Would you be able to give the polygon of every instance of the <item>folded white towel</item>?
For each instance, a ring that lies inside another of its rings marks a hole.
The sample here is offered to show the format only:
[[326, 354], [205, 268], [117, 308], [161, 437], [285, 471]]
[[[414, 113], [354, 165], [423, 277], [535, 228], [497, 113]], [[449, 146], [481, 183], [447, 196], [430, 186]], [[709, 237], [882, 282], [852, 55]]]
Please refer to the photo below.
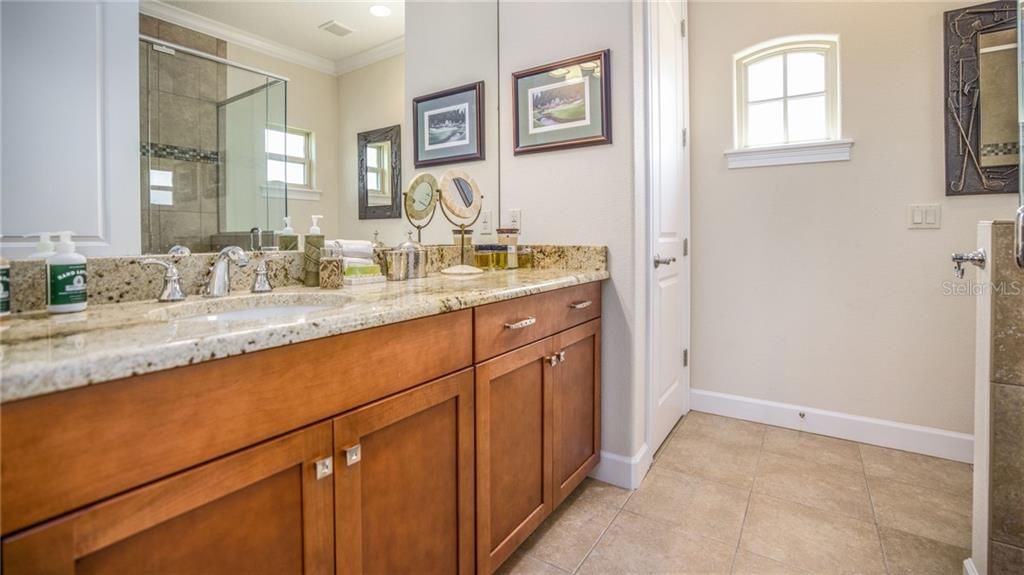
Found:
[[341, 248], [343, 256], [348, 257], [373, 258], [373, 243], [366, 240], [350, 240], [338, 239], [327, 242], [331, 247], [336, 247]]
[[360, 266], [373, 265], [377, 263], [370, 259], [364, 258], [359, 258], [347, 257], [343, 256], [342, 259], [343, 271], [353, 266]]

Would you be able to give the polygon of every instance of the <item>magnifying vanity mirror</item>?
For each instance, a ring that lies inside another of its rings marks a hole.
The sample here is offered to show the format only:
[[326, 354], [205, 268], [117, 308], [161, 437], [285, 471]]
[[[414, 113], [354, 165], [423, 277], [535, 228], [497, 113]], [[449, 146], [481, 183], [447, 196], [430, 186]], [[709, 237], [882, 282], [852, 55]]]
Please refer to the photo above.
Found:
[[411, 181], [404, 195], [404, 204], [406, 216], [409, 221], [417, 230], [417, 241], [422, 243], [422, 230], [430, 224], [436, 212], [437, 200], [437, 180], [430, 173], [421, 173]]
[[480, 217], [483, 202], [483, 196], [475, 180], [466, 173], [459, 170], [449, 170], [443, 175], [440, 187], [440, 200], [439, 204], [444, 215], [452, 224], [458, 227], [459, 237], [456, 243], [461, 245], [461, 265], [455, 266], [441, 270], [444, 274], [457, 275], [462, 275], [482, 273], [480, 268], [466, 264], [467, 243], [466, 230], [475, 223]]

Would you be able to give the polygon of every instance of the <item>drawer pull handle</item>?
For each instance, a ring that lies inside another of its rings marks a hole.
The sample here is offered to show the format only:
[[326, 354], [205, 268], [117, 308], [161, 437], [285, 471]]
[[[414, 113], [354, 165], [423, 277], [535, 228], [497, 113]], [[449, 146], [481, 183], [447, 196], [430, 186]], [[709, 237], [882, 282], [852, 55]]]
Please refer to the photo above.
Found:
[[527, 318], [513, 323], [505, 323], [504, 325], [506, 329], [515, 330], [521, 329], [536, 324], [536, 318], [532, 317]]
[[569, 304], [569, 308], [576, 310], [584, 309], [588, 307], [592, 304], [592, 300], [587, 300], [583, 301]]

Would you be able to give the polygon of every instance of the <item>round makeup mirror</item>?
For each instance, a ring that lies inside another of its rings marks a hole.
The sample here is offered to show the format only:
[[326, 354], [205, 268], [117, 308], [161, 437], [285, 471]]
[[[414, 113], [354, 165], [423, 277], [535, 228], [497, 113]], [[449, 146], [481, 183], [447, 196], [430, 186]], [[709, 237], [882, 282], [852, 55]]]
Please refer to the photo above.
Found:
[[410, 220], [424, 220], [432, 217], [436, 206], [437, 198], [437, 180], [430, 173], [421, 173], [410, 182], [405, 193], [404, 205], [407, 216]]
[[440, 199], [443, 206], [453, 217], [464, 219], [470, 222], [475, 221], [482, 208], [482, 196], [479, 188], [475, 181], [466, 173], [458, 170], [450, 170], [443, 175], [440, 190]]

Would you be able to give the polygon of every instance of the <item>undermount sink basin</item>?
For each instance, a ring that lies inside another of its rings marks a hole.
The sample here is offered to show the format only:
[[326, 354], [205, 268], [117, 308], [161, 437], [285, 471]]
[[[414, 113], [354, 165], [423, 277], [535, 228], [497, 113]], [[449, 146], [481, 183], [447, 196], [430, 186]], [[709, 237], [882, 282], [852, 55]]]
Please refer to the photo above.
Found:
[[204, 313], [180, 318], [178, 321], [202, 321], [219, 322], [259, 320], [281, 318], [299, 319], [304, 317], [308, 314], [329, 309], [331, 306], [321, 305], [292, 305], [288, 306], [260, 307], [213, 313]]
[[289, 321], [303, 320], [308, 316], [343, 306], [349, 302], [350, 298], [337, 294], [327, 295], [292, 294], [283, 293], [277, 294], [249, 295], [210, 299], [201, 299], [174, 304], [151, 311], [148, 317], [160, 321], [199, 323], [217, 323], [272, 320]]

